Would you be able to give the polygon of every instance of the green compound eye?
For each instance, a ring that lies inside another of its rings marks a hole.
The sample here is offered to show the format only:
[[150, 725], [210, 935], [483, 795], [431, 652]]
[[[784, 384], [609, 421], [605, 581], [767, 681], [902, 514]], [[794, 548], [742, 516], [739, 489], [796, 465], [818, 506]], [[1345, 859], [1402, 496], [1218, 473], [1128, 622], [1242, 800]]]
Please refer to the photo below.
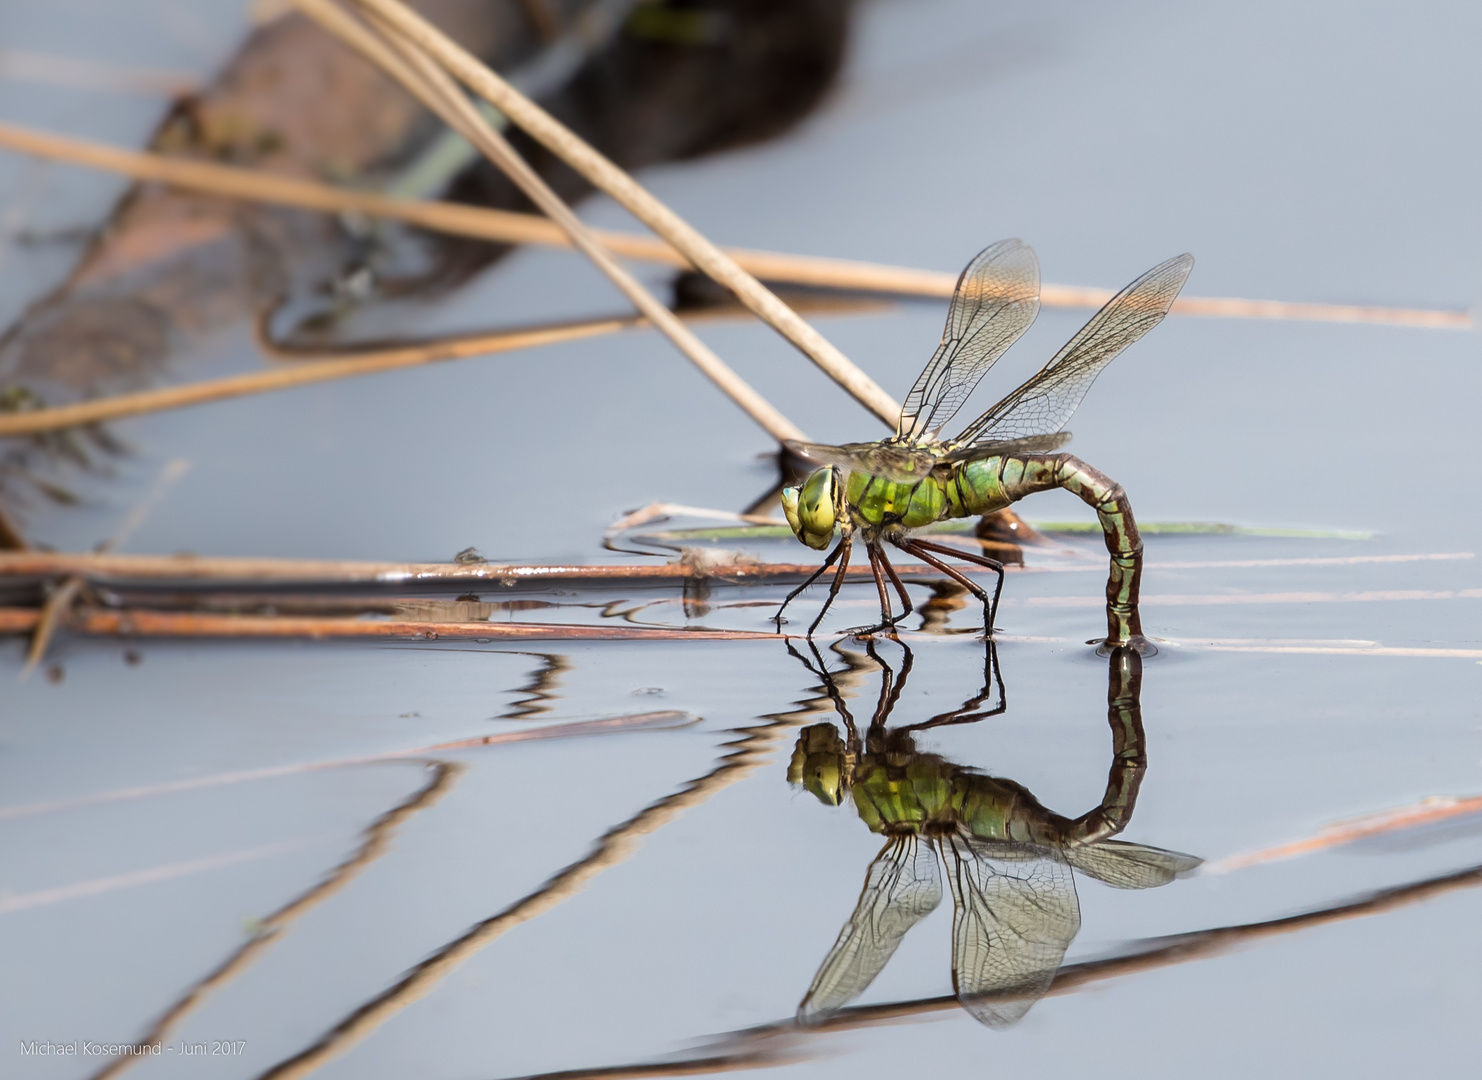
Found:
[[800, 524], [794, 530], [808, 546], [818, 549], [826, 548], [832, 539], [836, 522], [834, 495], [834, 475], [832, 467], [817, 470], [809, 476], [800, 490], [797, 502], [797, 514]]
[[798, 509], [800, 489], [796, 486], [787, 486], [782, 489], [781, 496], [781, 501], [785, 517], [790, 527], [797, 537], [802, 540], [802, 531]]

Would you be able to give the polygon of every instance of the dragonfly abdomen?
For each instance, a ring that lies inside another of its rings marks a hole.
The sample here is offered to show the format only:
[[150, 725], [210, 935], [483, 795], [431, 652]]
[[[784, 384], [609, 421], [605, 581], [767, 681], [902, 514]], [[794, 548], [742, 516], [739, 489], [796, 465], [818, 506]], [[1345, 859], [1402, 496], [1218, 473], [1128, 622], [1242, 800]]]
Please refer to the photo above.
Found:
[[1107, 587], [1108, 640], [1118, 643], [1141, 637], [1138, 601], [1142, 543], [1123, 487], [1070, 453], [1011, 455], [983, 458], [954, 465], [948, 488], [953, 505], [949, 516], [970, 516], [991, 513], [1036, 492], [1062, 487], [1095, 509], [1112, 562]]

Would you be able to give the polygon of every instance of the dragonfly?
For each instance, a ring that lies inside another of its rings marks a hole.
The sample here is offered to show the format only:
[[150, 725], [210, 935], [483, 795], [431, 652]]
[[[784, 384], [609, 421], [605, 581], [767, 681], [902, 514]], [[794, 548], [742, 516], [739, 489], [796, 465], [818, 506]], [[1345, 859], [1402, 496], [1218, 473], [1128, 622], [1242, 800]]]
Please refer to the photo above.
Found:
[[[938, 906], [942, 897], [939, 863], [944, 866], [953, 901], [952, 980], [960, 1004], [980, 1022], [995, 1029], [1014, 1025], [1047, 992], [1081, 921], [1073, 869], [1121, 890], [1163, 886], [1202, 863], [1196, 856], [1110, 839], [1129, 824], [1146, 764], [1139, 701], [1142, 659], [1131, 646], [1117, 647], [1109, 657], [1108, 717], [1113, 733], [1113, 763], [1101, 804], [1073, 820], [1045, 809], [1025, 787], [916, 749], [911, 733], [945, 724], [971, 722], [1005, 711], [992, 640], [988, 641], [983, 692], [959, 708], [916, 724], [887, 730], [886, 721], [909, 675], [910, 651], [895, 687], [890, 668], [869, 648], [883, 672], [879, 703], [863, 741], [820, 656], [817, 669], [845, 725], [846, 737], [830, 722], [802, 729], [787, 776], [830, 806], [849, 798], [864, 824], [887, 841], [868, 869], [859, 900], [800, 1003], [796, 1016], [805, 1026], [821, 1023], [863, 993], [892, 957], [908, 930]], [[999, 705], [983, 710], [996, 680]]]
[[[879, 595], [882, 622], [854, 633], [888, 630], [913, 612], [911, 600], [883, 548], [887, 542], [943, 572], [972, 593], [985, 607], [985, 632], [991, 636], [1004, 580], [1003, 563], [922, 539], [914, 532], [941, 520], [991, 514], [1030, 494], [1058, 487], [1076, 494], [1096, 510], [1112, 560], [1107, 589], [1107, 647], [1129, 642], [1144, 648], [1138, 605], [1143, 547], [1126, 494], [1120, 485], [1074, 456], [1059, 451], [1072, 437], [1064, 428], [1098, 375], [1117, 355], [1162, 321], [1194, 266], [1188, 253], [1160, 263], [1118, 293], [1040, 370], [970, 423], [955, 439], [941, 434], [991, 367], [1032, 324], [1039, 310], [1039, 265], [1033, 249], [1015, 238], [986, 247], [964, 269], [955, 288], [941, 342], [905, 399], [894, 436], [874, 442], [833, 445], [791, 442], [788, 449], [820, 465], [800, 484], [782, 489], [784, 516], [799, 541], [821, 551], [840, 538], [820, 568], [786, 598], [774, 617], [780, 627], [787, 606], [837, 562], [827, 599], [807, 631], [813, 635], [844, 582], [856, 533], [864, 542]], [[943, 559], [946, 555], [997, 573], [993, 594]], [[887, 578], [902, 602], [902, 614], [893, 616]]]

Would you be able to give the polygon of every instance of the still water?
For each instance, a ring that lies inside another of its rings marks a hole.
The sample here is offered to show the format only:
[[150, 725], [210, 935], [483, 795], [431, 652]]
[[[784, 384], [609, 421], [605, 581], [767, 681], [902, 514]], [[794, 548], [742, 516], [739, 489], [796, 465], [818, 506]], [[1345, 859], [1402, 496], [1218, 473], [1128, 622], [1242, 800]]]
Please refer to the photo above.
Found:
[[[1075, 452], [1125, 485], [1142, 521], [1213, 521], [1321, 534], [1148, 536], [1143, 621], [1160, 643], [1135, 695], [1146, 771], [1127, 754], [1127, 676], [1084, 644], [1100, 627], [1101, 545], [1093, 536], [1025, 550], [1028, 568], [1008, 576], [994, 675], [973, 633], [905, 633], [911, 673], [890, 703], [888, 727], [921, 725], [965, 706], [991, 715], [866, 743], [884, 679], [899, 679], [907, 652], [894, 642], [794, 654], [780, 641], [495, 644], [123, 644], [69, 640], [56, 651], [66, 678], [10, 684], [0, 705], [0, 1074], [84, 1077], [107, 1058], [21, 1055], [28, 1042], [76, 1046], [131, 1042], [179, 1006], [157, 1055], [132, 1066], [162, 1076], [512, 1077], [689, 1062], [821, 1077], [996, 1068], [1030, 1076], [1384, 1075], [1475, 1071], [1482, 943], [1471, 878], [1348, 912], [1166, 949], [1169, 937], [1317, 912], [1482, 865], [1478, 817], [1329, 842], [1331, 824], [1432, 799], [1482, 796], [1482, 606], [1472, 465], [1481, 386], [1476, 334], [1311, 324], [1170, 319], [1115, 363], [1074, 418]], [[1198, 256], [1190, 294], [1466, 307], [1482, 292], [1476, 51], [1482, 25], [1466, 6], [868, 3], [833, 101], [788, 139], [643, 178], [718, 241], [953, 270], [989, 240], [1017, 234], [1033, 244], [1049, 281], [1112, 286], [1182, 250]], [[475, 543], [490, 559], [599, 561], [601, 532], [621, 512], [655, 499], [734, 509], [769, 485], [766, 442], [658, 339], [637, 334], [228, 403], [119, 425], [136, 450], [81, 508], [38, 512], [36, 534], [67, 550], [106, 537], [172, 459], [190, 462], [129, 550], [313, 557], [443, 559]], [[789, 1024], [841, 933], [882, 845], [860, 803], [872, 761], [940, 790], [1033, 794], [1032, 859], [994, 848], [1000, 879], [1051, 881], [1048, 890], [1006, 888], [1057, 928], [1031, 936], [1061, 978], [1016, 1023], [991, 1029], [952, 1003], [955, 912], [962, 880], [939, 838], [943, 899], [907, 933], [849, 1011], [816, 1029]], [[601, 280], [563, 253], [522, 252], [424, 316], [427, 333], [615, 309]], [[711, 344], [814, 437], [876, 438], [879, 428], [766, 330], [742, 324], [704, 329]], [[830, 339], [900, 395], [938, 340], [942, 305], [819, 320]], [[1063, 825], [1112, 807], [1121, 832], [1103, 838], [1206, 860], [1149, 888], [1111, 888], [1070, 856]], [[782, 589], [717, 586], [704, 612], [684, 609], [673, 591], [531, 596], [559, 604], [646, 603], [653, 622], [760, 629]], [[850, 792], [788, 771], [805, 729], [860, 735]], [[1046, 311], [983, 397], [1035, 367], [1080, 325], [1079, 313]], [[203, 345], [192, 372], [242, 371], [256, 364], [246, 327]], [[136, 141], [149, 121], [120, 107], [89, 134]], [[849, 586], [833, 628], [869, 621], [870, 586]], [[1083, 516], [1070, 497], [1041, 496], [1021, 505], [1031, 519]], [[545, 732], [488, 746], [427, 750], [477, 736]], [[106, 208], [106, 191], [70, 191], [79, 214]], [[594, 223], [625, 225], [620, 211], [592, 201]], [[802, 549], [766, 541], [763, 558], [796, 558]]]

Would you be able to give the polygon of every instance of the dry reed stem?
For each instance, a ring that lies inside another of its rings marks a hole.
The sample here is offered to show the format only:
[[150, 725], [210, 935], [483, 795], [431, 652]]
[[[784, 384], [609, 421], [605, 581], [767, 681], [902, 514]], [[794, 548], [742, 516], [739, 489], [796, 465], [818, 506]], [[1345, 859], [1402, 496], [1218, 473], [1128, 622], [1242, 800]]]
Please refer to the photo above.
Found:
[[171, 98], [181, 98], [196, 91], [199, 82], [188, 72], [119, 66], [67, 55], [45, 54], [0, 48], [0, 78], [23, 80], [60, 87]]
[[296, 7], [390, 75], [504, 172], [528, 198], [562, 229], [573, 245], [589, 258], [632, 304], [725, 394], [780, 444], [805, 438], [801, 430], [740, 377], [613, 257], [548, 185], [470, 103], [456, 83], [428, 57], [372, 16], [381, 38], [350, 17], [333, 0], [292, 0]]
[[[1061, 966], [1045, 997], [1065, 996], [1108, 980], [1216, 957], [1244, 944], [1346, 920], [1382, 914], [1459, 890], [1482, 885], [1482, 867], [1474, 867], [1406, 885], [1377, 891], [1361, 899], [1284, 918], [1208, 929], [1169, 937], [1143, 939], [1134, 952]], [[798, 1054], [792, 1046], [799, 1037], [867, 1028], [910, 1018], [957, 1010], [961, 1006], [955, 995], [940, 996], [846, 1008], [818, 1024], [805, 1027], [792, 1018], [746, 1029], [715, 1040], [711, 1049], [686, 1060], [567, 1070], [528, 1075], [520, 1080], [618, 1080], [696, 1074], [768, 1067], [784, 1063]], [[1021, 1000], [1010, 990], [980, 1000]], [[779, 1043], [788, 1057], [769, 1047]]]
[[[21, 678], [26, 679], [41, 662], [51, 641], [58, 629], [70, 620], [72, 608], [84, 589], [85, 579], [75, 575], [62, 582], [45, 601], [33, 632]], [[151, 491], [131, 509], [114, 533], [95, 552], [105, 555], [117, 549], [142, 525], [169, 488], [189, 470], [189, 460], [176, 458], [167, 463]]]
[[54, 589], [36, 615], [21, 676], [22, 680], [28, 678], [40, 664], [52, 639], [59, 628], [70, 620], [71, 610], [85, 583], [83, 577], [71, 576]]
[[599, 189], [607, 193], [709, 277], [731, 290], [742, 303], [776, 330], [889, 427], [895, 428], [901, 406], [817, 331], [737, 263], [606, 158], [421, 17], [396, 0], [354, 0], [361, 9], [373, 13], [441, 65]]
[[476, 925], [409, 970], [391, 987], [355, 1010], [306, 1049], [264, 1072], [257, 1080], [298, 1080], [365, 1039], [389, 1018], [432, 992], [443, 979], [508, 931], [535, 918], [582, 891], [600, 873], [631, 858], [643, 838], [762, 767], [780, 737], [815, 716], [833, 712], [833, 702], [827, 695], [818, 695], [803, 702], [792, 712], [770, 716], [764, 725], [737, 729], [738, 738], [730, 743], [720, 763], [707, 774], [684, 785], [679, 791], [655, 802], [621, 824], [605, 832], [587, 856], [563, 868], [538, 889]]
[[[116, 585], [152, 583], [178, 585], [229, 583], [244, 585], [276, 584], [301, 586], [358, 584], [407, 586], [456, 582], [507, 585], [553, 581], [590, 584], [635, 580], [681, 582], [689, 580], [730, 581], [740, 583], [778, 581], [806, 577], [818, 568], [815, 564], [741, 562], [700, 567], [682, 562], [575, 565], [543, 564], [373, 562], [369, 561], [210, 557], [189, 554], [157, 555], [31, 551], [0, 552], [0, 584], [9, 579], [51, 579], [75, 576]], [[922, 564], [903, 564], [902, 575], [941, 576]], [[872, 579], [869, 568], [850, 566], [849, 579]]]
[[[606, 625], [555, 624], [532, 622], [441, 622], [324, 617], [225, 615], [131, 609], [88, 609], [77, 610], [62, 623], [68, 631], [81, 634], [134, 637], [363, 639], [368, 638], [481, 640], [785, 640], [786, 634], [753, 631], [648, 627], [627, 623]], [[0, 636], [36, 630], [42, 616], [36, 609], [0, 608]]]
[[1433, 824], [1482, 812], [1482, 796], [1465, 797], [1432, 796], [1406, 806], [1373, 813], [1329, 825], [1313, 836], [1256, 851], [1229, 856], [1203, 866], [1204, 872], [1223, 873], [1298, 857], [1378, 836]]
[[[249, 939], [206, 976], [194, 983], [152, 1023], [135, 1044], [136, 1048], [161, 1041], [212, 992], [241, 973], [298, 918], [345, 888], [360, 872], [385, 853], [395, 830], [411, 816], [434, 805], [450, 788], [465, 766], [450, 762], [426, 762], [433, 776], [417, 791], [377, 819], [363, 831], [363, 840], [354, 853], [337, 865], [316, 884], [260, 920]], [[90, 1080], [106, 1080], [144, 1059], [142, 1054], [121, 1055], [93, 1074]]]
[[574, 341], [638, 325], [631, 316], [500, 332], [421, 345], [375, 351], [367, 355], [315, 361], [300, 361], [291, 367], [214, 379], [24, 412], [0, 414], [0, 437], [20, 436], [192, 406], [341, 379], [361, 376], [449, 360], [496, 354], [530, 347]]
[[[0, 147], [38, 156], [218, 196], [329, 213], [355, 212], [452, 235], [503, 243], [570, 247], [570, 241], [556, 224], [538, 216], [443, 202], [400, 199], [257, 171], [128, 150], [0, 123]], [[726, 247], [726, 254], [750, 273], [772, 282], [905, 296], [951, 298], [956, 274], [853, 261]], [[1467, 311], [1310, 303], [1218, 297], [1182, 297], [1173, 303], [1172, 313], [1195, 317], [1292, 320], [1376, 324], [1438, 329], [1470, 330], [1474, 322]], [[692, 263], [660, 239], [594, 228], [591, 233], [617, 255], [687, 268]], [[1040, 291], [1042, 307], [1099, 308], [1114, 292], [1106, 289], [1045, 284]]]
[[699, 718], [679, 710], [658, 710], [499, 732], [438, 743], [351, 757], [318, 760], [196, 776], [42, 802], [0, 806], [0, 822], [139, 799], [171, 795], [228, 785], [277, 779], [291, 775], [408, 760], [450, 751], [538, 741], [557, 740], [626, 732], [662, 730], [692, 724]]
[[[340, 379], [359, 377], [449, 360], [470, 358], [574, 341], [649, 325], [643, 316], [617, 316], [453, 337], [379, 348], [296, 350], [272, 343], [259, 319], [258, 345], [269, 358], [294, 362], [297, 374], [275, 371], [259, 372], [95, 399], [70, 405], [0, 415], [0, 437], [21, 436], [260, 394]], [[808, 305], [811, 310], [874, 310], [873, 305], [823, 299]], [[685, 321], [709, 321], [735, 317], [735, 311], [716, 309], [684, 313]], [[6, 523], [0, 516], [0, 549], [26, 547], [18, 532], [9, 543], [5, 531]]]

